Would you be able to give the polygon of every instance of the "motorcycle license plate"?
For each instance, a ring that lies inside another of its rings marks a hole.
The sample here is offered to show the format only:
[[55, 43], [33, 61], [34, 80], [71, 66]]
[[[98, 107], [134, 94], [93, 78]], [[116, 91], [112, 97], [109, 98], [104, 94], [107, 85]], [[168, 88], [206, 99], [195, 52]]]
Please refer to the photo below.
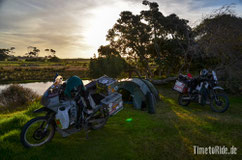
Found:
[[175, 85], [173, 89], [181, 93], [182, 93], [185, 86], [185, 84], [179, 81], [176, 81]]

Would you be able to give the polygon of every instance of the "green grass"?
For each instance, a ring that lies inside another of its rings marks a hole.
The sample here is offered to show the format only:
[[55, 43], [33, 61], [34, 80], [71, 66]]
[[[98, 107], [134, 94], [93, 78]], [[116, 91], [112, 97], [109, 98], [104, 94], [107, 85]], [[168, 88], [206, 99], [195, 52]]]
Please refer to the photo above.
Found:
[[[89, 139], [85, 139], [85, 132], [77, 133], [66, 138], [63, 138], [57, 133], [51, 142], [41, 147], [36, 148], [26, 149], [20, 144], [19, 136], [21, 127], [30, 119], [37, 115], [30, 114], [34, 109], [40, 107], [38, 102], [31, 105], [28, 110], [5, 114], [0, 115], [0, 160], [19, 159], [54, 159], [81, 159], [85, 160], [92, 159], [102, 159], [106, 160], [119, 159], [171, 159], [238, 159], [242, 159], [242, 128], [241, 124], [242, 120], [241, 116], [242, 108], [242, 97], [230, 96], [230, 107], [228, 111], [224, 113], [215, 113], [210, 110], [209, 106], [201, 106], [197, 104], [192, 104], [187, 107], [182, 107], [177, 104], [177, 93], [166, 87], [159, 88], [161, 100], [157, 106], [157, 113], [153, 115], [143, 111], [133, 109], [127, 106], [120, 112], [109, 120], [104, 128], [89, 133]], [[238, 148], [238, 155], [193, 155], [193, 145], [206, 147], [219, 145], [229, 147], [234, 146]], [[125, 121], [129, 118], [132, 118], [132, 121]]]

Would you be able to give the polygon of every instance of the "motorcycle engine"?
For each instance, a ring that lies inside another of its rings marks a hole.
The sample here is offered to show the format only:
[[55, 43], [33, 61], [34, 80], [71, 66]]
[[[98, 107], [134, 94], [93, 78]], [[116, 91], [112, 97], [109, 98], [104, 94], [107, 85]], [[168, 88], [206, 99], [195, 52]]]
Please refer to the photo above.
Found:
[[73, 106], [72, 104], [69, 110], [70, 124], [71, 125], [75, 123], [77, 118], [77, 106], [75, 102], [74, 101]]
[[75, 101], [70, 101], [69, 106], [69, 113], [68, 111], [69, 115], [69, 119], [70, 125], [74, 124], [77, 118], [77, 106]]

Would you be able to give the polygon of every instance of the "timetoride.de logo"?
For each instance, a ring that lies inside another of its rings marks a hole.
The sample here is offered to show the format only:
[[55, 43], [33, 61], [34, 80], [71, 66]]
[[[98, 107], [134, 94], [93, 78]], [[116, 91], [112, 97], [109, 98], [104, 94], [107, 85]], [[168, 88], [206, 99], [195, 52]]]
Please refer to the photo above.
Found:
[[193, 147], [194, 151], [194, 154], [198, 155], [202, 154], [207, 155], [236, 155], [237, 153], [237, 148], [233, 146], [229, 147], [223, 146], [213, 146], [203, 147], [194, 145]]

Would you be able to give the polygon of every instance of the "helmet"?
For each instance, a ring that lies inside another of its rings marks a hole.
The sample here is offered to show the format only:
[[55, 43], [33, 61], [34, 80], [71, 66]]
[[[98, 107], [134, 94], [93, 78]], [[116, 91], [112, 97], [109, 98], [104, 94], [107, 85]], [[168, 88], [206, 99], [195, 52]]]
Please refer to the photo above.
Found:
[[204, 69], [200, 71], [200, 76], [206, 76], [208, 74], [208, 70], [206, 69]]

